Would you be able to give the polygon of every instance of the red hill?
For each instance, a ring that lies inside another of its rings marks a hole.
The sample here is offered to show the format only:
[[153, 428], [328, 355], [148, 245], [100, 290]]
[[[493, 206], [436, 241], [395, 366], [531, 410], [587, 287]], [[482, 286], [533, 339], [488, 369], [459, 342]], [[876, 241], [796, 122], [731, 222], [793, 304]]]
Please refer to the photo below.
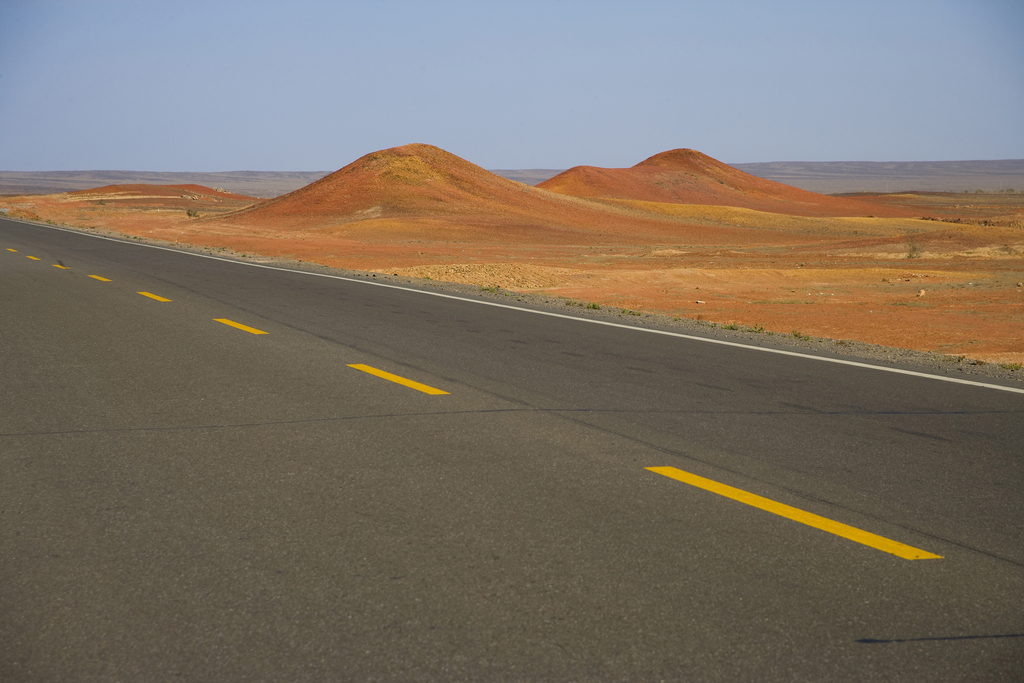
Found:
[[[560, 215], [570, 207], [578, 207], [580, 202], [566, 203], [567, 199], [496, 175], [440, 148], [423, 144], [411, 144], [368, 154], [343, 168], [293, 192], [233, 214], [230, 218], [248, 223], [272, 221], [279, 227], [297, 229], [375, 219], [452, 218], [483, 220], [517, 218], [547, 224], [561, 224]], [[590, 212], [601, 211], [601, 207], [592, 207]]]
[[554, 192], [585, 198], [650, 201], [655, 202], [730, 206], [791, 215], [821, 216], [895, 215], [893, 209], [877, 206], [861, 200], [826, 196], [750, 175], [692, 149], [677, 149], [655, 155], [629, 168], [574, 167], [536, 186]]
[[311, 230], [379, 236], [428, 237], [439, 239], [466, 238], [515, 242], [527, 238], [548, 242], [563, 241], [570, 233], [585, 241], [598, 239], [603, 229], [609, 240], [608, 230], [660, 234], [678, 229], [679, 221], [652, 214], [641, 214], [535, 188], [496, 175], [438, 147], [422, 144], [411, 144], [368, 154], [338, 171], [289, 194], [244, 209], [217, 220], [235, 225], [280, 230]]

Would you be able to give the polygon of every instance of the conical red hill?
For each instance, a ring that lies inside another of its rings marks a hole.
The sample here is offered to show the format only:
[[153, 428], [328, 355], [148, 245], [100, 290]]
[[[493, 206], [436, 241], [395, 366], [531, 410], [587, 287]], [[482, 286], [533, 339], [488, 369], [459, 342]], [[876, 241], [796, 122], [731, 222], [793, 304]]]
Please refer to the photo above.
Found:
[[689, 149], [675, 149], [655, 155], [629, 168], [574, 167], [536, 186], [554, 192], [592, 199], [610, 199], [729, 206], [779, 213], [804, 216], [827, 215], [837, 216], [892, 215], [892, 210], [855, 199], [826, 196], [750, 175], [695, 150]]
[[345, 167], [303, 188], [236, 213], [225, 219], [252, 224], [272, 221], [278, 228], [295, 229], [339, 224], [370, 219], [414, 218], [456, 216], [467, 219], [506, 218], [513, 216], [530, 217], [531, 222], [549, 223], [557, 218], [551, 214], [553, 209], [565, 210], [563, 198], [498, 176], [440, 148], [423, 144], [411, 144], [368, 154]]

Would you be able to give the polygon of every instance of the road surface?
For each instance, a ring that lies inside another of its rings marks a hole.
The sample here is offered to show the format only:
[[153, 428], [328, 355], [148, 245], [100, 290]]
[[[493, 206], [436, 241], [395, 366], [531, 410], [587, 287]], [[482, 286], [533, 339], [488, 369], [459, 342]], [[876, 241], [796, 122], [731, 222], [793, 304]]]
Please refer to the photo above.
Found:
[[1021, 680], [1024, 676], [1024, 395], [1020, 385], [979, 386], [600, 324], [398, 288], [244, 264], [5, 220], [0, 233], [0, 675], [4, 681], [127, 680]]

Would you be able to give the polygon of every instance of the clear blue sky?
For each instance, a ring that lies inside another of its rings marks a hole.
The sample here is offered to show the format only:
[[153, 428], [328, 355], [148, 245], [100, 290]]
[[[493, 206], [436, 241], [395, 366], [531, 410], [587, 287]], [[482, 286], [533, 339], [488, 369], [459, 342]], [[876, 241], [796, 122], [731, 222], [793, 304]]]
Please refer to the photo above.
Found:
[[0, 170], [334, 170], [371, 151], [416, 141], [437, 145], [487, 168], [564, 168], [579, 164], [627, 167], [659, 151], [692, 147], [729, 163], [792, 160], [943, 160], [1024, 158], [1024, 1], [978, 0], [631, 2], [453, 2], [241, 2], [69, 1], [3, 0], [0, 4]]

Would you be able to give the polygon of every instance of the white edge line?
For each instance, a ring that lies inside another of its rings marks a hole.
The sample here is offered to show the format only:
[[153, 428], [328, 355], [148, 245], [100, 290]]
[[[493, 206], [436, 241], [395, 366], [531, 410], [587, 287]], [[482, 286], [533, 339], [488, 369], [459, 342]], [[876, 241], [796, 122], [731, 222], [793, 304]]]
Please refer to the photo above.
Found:
[[105, 240], [168, 251], [230, 263], [284, 272], [315, 276], [433, 296], [569, 320], [685, 339], [689, 340], [819, 361], [954, 383], [1015, 393], [1024, 394], [1024, 389], [871, 364], [792, 351], [757, 346], [675, 332], [640, 327], [514, 306], [506, 304], [423, 290], [397, 285], [323, 273], [318, 273], [256, 263], [251, 263], [157, 245], [94, 234], [76, 230], [14, 219], [5, 219], [24, 224], [58, 230]]

